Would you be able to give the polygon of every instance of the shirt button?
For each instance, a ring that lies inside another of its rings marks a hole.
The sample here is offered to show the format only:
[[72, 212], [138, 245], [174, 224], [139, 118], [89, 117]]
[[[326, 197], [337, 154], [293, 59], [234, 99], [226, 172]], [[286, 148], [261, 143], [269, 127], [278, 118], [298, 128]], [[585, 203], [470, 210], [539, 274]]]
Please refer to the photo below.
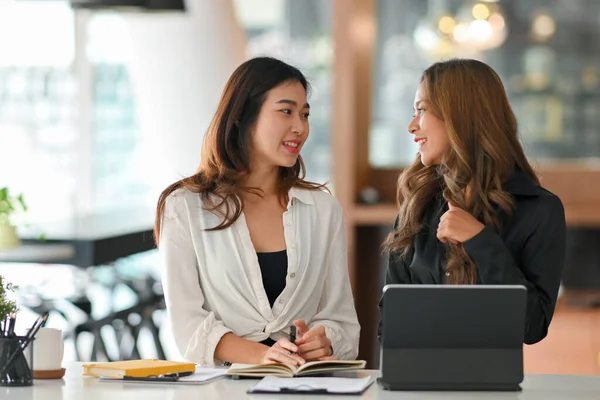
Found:
[[293, 278], [291, 279], [295, 278], [296, 274], [295, 273], [291, 273], [290, 276], [290, 278]]
[[284, 299], [280, 299], [279, 302], [280, 304], [284, 304]]
[[290, 249], [295, 249], [295, 245], [294, 244], [290, 244], [289, 248], [290, 246]]
[[291, 221], [287, 221], [286, 224], [286, 225], [291, 226], [292, 224], [292, 222]]

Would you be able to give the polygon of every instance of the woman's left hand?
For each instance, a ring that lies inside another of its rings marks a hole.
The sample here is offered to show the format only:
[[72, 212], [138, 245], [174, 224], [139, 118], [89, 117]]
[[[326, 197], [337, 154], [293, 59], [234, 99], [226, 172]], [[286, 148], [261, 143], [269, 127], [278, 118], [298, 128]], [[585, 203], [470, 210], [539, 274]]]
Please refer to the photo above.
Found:
[[304, 320], [296, 320], [294, 323], [298, 329], [298, 338], [295, 343], [298, 345], [298, 355], [307, 361], [326, 360], [336, 359], [333, 355], [332, 343], [326, 335], [326, 331], [324, 326], [320, 325], [315, 326], [311, 329], [308, 328]]
[[458, 243], [462, 243], [472, 238], [483, 230], [485, 226], [468, 212], [448, 202], [449, 206], [449, 210], [443, 214], [440, 220], [437, 231], [437, 237], [441, 242], [445, 243], [449, 241], [456, 244]]

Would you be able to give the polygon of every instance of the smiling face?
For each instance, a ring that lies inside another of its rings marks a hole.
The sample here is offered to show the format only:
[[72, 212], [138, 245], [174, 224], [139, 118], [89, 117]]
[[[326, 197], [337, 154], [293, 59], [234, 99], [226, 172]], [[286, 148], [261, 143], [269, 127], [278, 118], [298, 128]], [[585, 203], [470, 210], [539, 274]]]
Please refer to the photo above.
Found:
[[428, 99], [425, 84], [421, 83], [416, 91], [414, 103], [414, 109], [415, 113], [413, 118], [408, 125], [408, 131], [414, 135], [414, 140], [419, 146], [419, 150], [422, 164], [426, 166], [436, 165], [441, 163], [444, 155], [450, 148], [450, 142], [444, 122], [432, 112], [431, 105]]
[[268, 92], [259, 113], [252, 135], [250, 156], [252, 168], [261, 167], [291, 167], [295, 165], [302, 147], [309, 135], [309, 124], [308, 119], [310, 107], [307, 101], [306, 91], [301, 83], [295, 81], [283, 83]]

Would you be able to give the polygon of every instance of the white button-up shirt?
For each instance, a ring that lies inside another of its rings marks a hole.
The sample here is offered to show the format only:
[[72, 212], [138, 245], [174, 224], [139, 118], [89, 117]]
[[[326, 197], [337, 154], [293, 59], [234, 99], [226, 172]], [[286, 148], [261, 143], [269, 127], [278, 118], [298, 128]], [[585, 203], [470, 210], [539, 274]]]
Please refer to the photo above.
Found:
[[343, 359], [355, 359], [358, 353], [360, 329], [349, 282], [345, 233], [342, 210], [335, 198], [326, 192], [292, 189], [289, 194], [290, 201], [283, 215], [284, 233], [288, 258], [288, 270], [285, 288], [271, 309], [263, 284], [260, 266], [243, 213], [233, 225], [223, 230], [209, 231], [205, 229], [217, 226], [223, 218], [204, 209], [200, 195], [180, 188], [167, 198], [161, 228], [159, 247], [162, 262], [161, 271], [167, 309], [176, 344], [185, 359], [195, 363], [212, 365], [221, 361], [214, 359], [214, 351], [222, 336], [229, 332], [257, 343], [271, 337], [274, 341], [287, 336], [294, 319], [304, 319], [309, 327], [323, 325], [332, 344], [334, 356]]

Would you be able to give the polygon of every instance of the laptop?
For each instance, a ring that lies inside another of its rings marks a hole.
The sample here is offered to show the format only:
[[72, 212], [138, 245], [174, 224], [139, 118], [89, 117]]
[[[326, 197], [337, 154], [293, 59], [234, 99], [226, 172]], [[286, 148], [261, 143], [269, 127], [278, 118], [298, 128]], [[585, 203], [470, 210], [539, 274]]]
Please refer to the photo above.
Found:
[[527, 298], [527, 288], [519, 285], [386, 285], [383, 290], [383, 306], [380, 364], [381, 376], [377, 383], [386, 390], [503, 391], [520, 391], [523, 378], [523, 351]]

